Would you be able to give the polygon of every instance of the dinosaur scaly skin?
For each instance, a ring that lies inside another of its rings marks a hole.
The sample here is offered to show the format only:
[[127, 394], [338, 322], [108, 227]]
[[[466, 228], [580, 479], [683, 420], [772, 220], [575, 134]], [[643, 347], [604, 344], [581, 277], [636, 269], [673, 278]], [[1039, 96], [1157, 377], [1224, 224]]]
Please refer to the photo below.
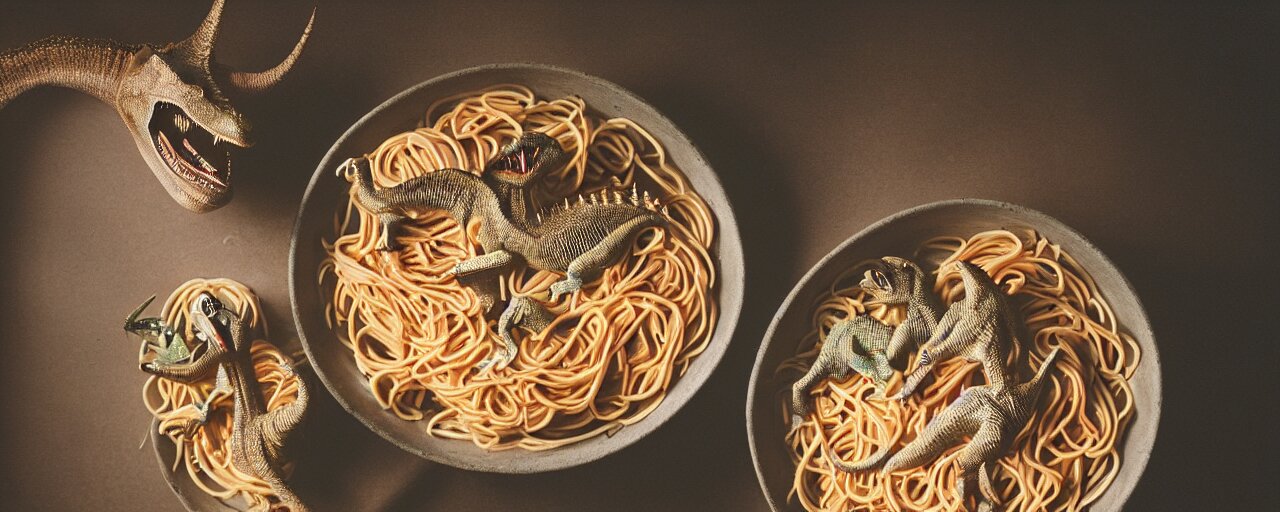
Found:
[[533, 185], [550, 171], [564, 166], [569, 158], [559, 143], [553, 138], [541, 132], [528, 131], [501, 149], [496, 157], [485, 166], [481, 179], [496, 193], [504, 213], [511, 222], [521, 229], [528, 230], [537, 224], [537, 213], [532, 196]]
[[[1015, 385], [1006, 385], [1000, 382], [968, 388], [951, 404], [928, 423], [922, 433], [891, 457], [884, 465], [883, 474], [917, 467], [929, 463], [967, 436], [972, 439], [955, 458], [961, 472], [956, 478], [956, 487], [960, 500], [965, 500], [976, 482], [982, 493], [978, 500], [980, 511], [993, 510], [999, 500], [990, 481], [990, 472], [999, 458], [1011, 448], [1013, 442], [1034, 411], [1044, 383], [1044, 378], [1060, 355], [1060, 348], [1055, 348], [1041, 365], [1034, 377], [1027, 382]], [[873, 468], [882, 461], [887, 451], [883, 449], [863, 464], [845, 464], [837, 460], [835, 465], [846, 472]]]
[[240, 147], [249, 147], [249, 123], [223, 94], [219, 84], [237, 92], [251, 93], [263, 91], [280, 81], [297, 60], [308, 37], [315, 14], [291, 53], [277, 67], [258, 73], [235, 72], [213, 61], [213, 52], [224, 1], [216, 0], [202, 25], [187, 40], [163, 45], [130, 45], [107, 40], [51, 37], [0, 54], [0, 108], [27, 90], [44, 85], [67, 87], [85, 92], [113, 106], [124, 121], [149, 168], [175, 201], [194, 212], [205, 212], [224, 206], [230, 199], [231, 158], [225, 142]]
[[[306, 507], [287, 485], [282, 468], [283, 449], [289, 437], [304, 420], [310, 397], [306, 380], [299, 377], [297, 397], [293, 403], [268, 411], [255, 373], [250, 349], [252, 344], [247, 326], [238, 315], [226, 307], [209, 293], [200, 293], [192, 306], [191, 314], [198, 336], [206, 340], [203, 353], [192, 361], [184, 363], [156, 361], [142, 364], [143, 371], [168, 379], [189, 383], [205, 378], [217, 367], [219, 387], [229, 386], [233, 399], [232, 434], [227, 448], [230, 452], [232, 464], [240, 471], [258, 477], [267, 483], [278, 498], [294, 512], [307, 511]], [[284, 370], [291, 373], [293, 369], [285, 364]]]
[[895, 399], [903, 399], [911, 394], [938, 364], [957, 356], [982, 363], [989, 383], [1007, 386], [1012, 380], [1006, 368], [1009, 352], [1019, 341], [1021, 315], [1012, 307], [1006, 294], [988, 275], [985, 271], [969, 262], [957, 261], [964, 288], [964, 298], [950, 305], [928, 340], [923, 344], [918, 357], [919, 364], [906, 379]]
[[[604, 269], [622, 258], [636, 236], [648, 228], [665, 226], [668, 220], [646, 193], [643, 200], [633, 191], [630, 203], [624, 200], [621, 192], [604, 191], [587, 199], [581, 196], [575, 205], [566, 200], [565, 206], [537, 216], [540, 221], [524, 230], [507, 217], [494, 191], [479, 176], [456, 169], [442, 169], [416, 177], [390, 188], [378, 189], [373, 184], [371, 165], [367, 158], [350, 159], [338, 168], [339, 175], [355, 181], [356, 199], [362, 209], [378, 217], [382, 227], [381, 250], [397, 250], [396, 233], [412, 212], [420, 210], [443, 210], [464, 227], [474, 218], [480, 220], [478, 238], [485, 254], [458, 263], [453, 273], [461, 278], [523, 262], [535, 269], [563, 273], [565, 278], [551, 285], [551, 300], [578, 290], [588, 281], [595, 279]], [[504, 312], [503, 317], [523, 327], [540, 330], [550, 322], [549, 313], [536, 311], [542, 307], [526, 297], [509, 305], [521, 310]], [[502, 319], [498, 324], [507, 349], [502, 355], [481, 364], [482, 371], [495, 363], [503, 366], [515, 357], [515, 343]]]
[[796, 431], [809, 413], [808, 393], [814, 386], [827, 377], [842, 379], [852, 370], [872, 379], [879, 393], [883, 393], [883, 389], [893, 372], [885, 352], [894, 329], [866, 315], [857, 315], [833, 325], [827, 336], [819, 354], [807, 373], [793, 384], [790, 405], [792, 414], [791, 430]]
[[936, 327], [943, 314], [942, 304], [932, 291], [928, 276], [914, 263], [906, 259], [891, 256], [880, 259], [872, 268], [867, 270], [860, 286], [871, 296], [866, 305], [906, 306], [905, 320], [896, 328], [886, 350], [889, 361], [898, 369], [904, 369], [907, 356], [929, 337]]

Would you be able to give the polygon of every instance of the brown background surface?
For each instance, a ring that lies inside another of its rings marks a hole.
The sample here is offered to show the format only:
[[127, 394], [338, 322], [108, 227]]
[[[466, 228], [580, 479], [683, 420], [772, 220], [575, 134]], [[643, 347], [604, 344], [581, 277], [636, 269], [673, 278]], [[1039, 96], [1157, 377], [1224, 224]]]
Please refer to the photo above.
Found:
[[[737, 336], [721, 368], [688, 407], [655, 434], [619, 454], [574, 470], [527, 476], [474, 474], [429, 464], [403, 453], [332, 409], [310, 428], [333, 451], [314, 455], [299, 477], [301, 492], [324, 510], [764, 510], [745, 442], [743, 410], [748, 373], [767, 320], [796, 279], [832, 247], [867, 224], [901, 209], [942, 198], [979, 197], [1015, 202], [1053, 215], [1087, 235], [1127, 273], [1147, 306], [1164, 364], [1165, 400], [1159, 440], [1130, 509], [1208, 509], [1231, 503], [1247, 509], [1278, 501], [1274, 434], [1277, 400], [1275, 318], [1277, 190], [1276, 125], [1277, 7], [1025, 6], [759, 7], [633, 3], [611, 5], [458, 2], [355, 5], [322, 1], [312, 42], [292, 77], [267, 96], [237, 101], [255, 123], [258, 147], [238, 155], [235, 201], [209, 215], [191, 215], [172, 202], [145, 168], [125, 129], [109, 107], [71, 91], [46, 89], [26, 94], [0, 112], [0, 241], [0, 412], [0, 510], [174, 510], [180, 506], [164, 484], [150, 447], [137, 450], [147, 424], [133, 346], [120, 331], [121, 320], [141, 299], [195, 276], [228, 276], [250, 284], [262, 295], [276, 339], [292, 337], [285, 274], [290, 229], [305, 183], [328, 145], [359, 115], [407, 86], [448, 71], [490, 62], [533, 61], [579, 69], [626, 86], [667, 114], [704, 150], [738, 208], [749, 272], [747, 304]], [[0, 49], [58, 33], [159, 43], [185, 37], [205, 14], [206, 3], [151, 0], [94, 4], [50, 1], [0, 2]], [[222, 61], [251, 68], [269, 65], [285, 53], [304, 22], [310, 2], [229, 2], [220, 49]]]

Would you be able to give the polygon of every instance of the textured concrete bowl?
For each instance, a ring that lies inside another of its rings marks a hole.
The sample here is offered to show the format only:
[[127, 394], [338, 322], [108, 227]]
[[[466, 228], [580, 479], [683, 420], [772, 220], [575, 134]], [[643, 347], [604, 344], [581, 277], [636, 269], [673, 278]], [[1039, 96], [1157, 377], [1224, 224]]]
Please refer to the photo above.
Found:
[[[411, 88], [385, 102], [356, 122], [331, 148], [317, 168], [304, 197], [293, 232], [289, 273], [293, 315], [306, 351], [323, 383], [345, 409], [375, 432], [404, 449], [429, 460], [469, 470], [506, 473], [530, 473], [563, 469], [596, 460], [633, 443], [665, 423], [705, 383], [727, 348], [741, 308], [744, 280], [742, 249], [736, 222], [718, 178], [694, 145], [674, 124], [633, 94], [610, 82], [573, 71], [540, 65], [506, 64], [476, 67], [434, 78]], [[317, 284], [317, 270], [324, 256], [321, 237], [332, 237], [333, 216], [345, 199], [349, 184], [334, 176], [335, 167], [347, 158], [369, 152], [387, 137], [414, 127], [433, 100], [501, 83], [518, 83], [529, 87], [541, 97], [581, 96], [590, 108], [607, 117], [624, 116], [637, 122], [663, 143], [674, 163], [683, 171], [717, 217], [716, 252], [719, 279], [717, 295], [721, 315], [708, 349], [693, 361], [687, 373], [673, 384], [663, 402], [641, 422], [625, 427], [612, 436], [599, 436], [560, 448], [544, 451], [509, 450], [492, 452], [481, 449], [469, 442], [429, 437], [424, 422], [403, 421], [380, 407], [375, 401], [349, 350], [339, 342], [337, 335], [327, 327], [324, 316], [325, 294]]]
[[1055, 219], [1041, 213], [1006, 203], [969, 199], [935, 202], [906, 210], [871, 225], [838, 246], [811, 269], [792, 290], [775, 315], [758, 352], [749, 386], [746, 414], [749, 443], [759, 482], [773, 511], [802, 510], [796, 501], [787, 502], [794, 470], [784, 438], [787, 428], [779, 413], [779, 390], [790, 385], [772, 377], [779, 363], [795, 353], [796, 345], [810, 327], [810, 306], [839, 273], [862, 260], [887, 255], [910, 256], [920, 242], [939, 235], [967, 236], [990, 229], [1035, 229], [1070, 253], [1093, 277], [1118, 316], [1122, 328], [1135, 337], [1142, 350], [1142, 360], [1131, 382], [1137, 413], [1122, 443], [1121, 468], [1116, 480], [1090, 510], [1101, 511], [1120, 510], [1142, 474], [1155, 441], [1162, 399], [1160, 363], [1150, 324], [1136, 294], [1119, 270], [1083, 236]]

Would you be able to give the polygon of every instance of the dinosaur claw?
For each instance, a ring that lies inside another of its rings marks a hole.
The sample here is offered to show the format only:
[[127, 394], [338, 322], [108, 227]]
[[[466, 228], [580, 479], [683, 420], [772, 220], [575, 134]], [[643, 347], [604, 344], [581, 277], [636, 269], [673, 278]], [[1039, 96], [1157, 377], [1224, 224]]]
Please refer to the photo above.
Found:
[[581, 289], [582, 284], [581, 280], [575, 279], [571, 277], [566, 277], [565, 279], [552, 284], [550, 287], [551, 300], [556, 301], [562, 295], [569, 295]]

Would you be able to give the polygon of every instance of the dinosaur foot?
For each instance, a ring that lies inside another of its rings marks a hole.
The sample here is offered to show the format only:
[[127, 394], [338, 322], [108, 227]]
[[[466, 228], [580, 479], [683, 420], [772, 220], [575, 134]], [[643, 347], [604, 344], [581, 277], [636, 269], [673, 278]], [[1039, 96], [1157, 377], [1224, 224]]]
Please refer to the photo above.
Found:
[[562, 295], [569, 295], [581, 289], [584, 283], [581, 279], [570, 276], [566, 276], [566, 278], [550, 285], [551, 300], [556, 301]]

